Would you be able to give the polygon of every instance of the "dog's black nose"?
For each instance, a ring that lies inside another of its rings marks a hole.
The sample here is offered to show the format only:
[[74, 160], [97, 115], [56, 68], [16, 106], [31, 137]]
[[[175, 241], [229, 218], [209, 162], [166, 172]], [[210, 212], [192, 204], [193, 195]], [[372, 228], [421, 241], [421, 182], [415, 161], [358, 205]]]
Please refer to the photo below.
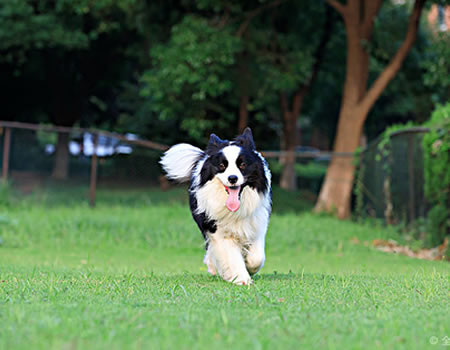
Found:
[[228, 178], [228, 180], [231, 184], [235, 184], [237, 182], [238, 178], [238, 176], [234, 175], [230, 175]]

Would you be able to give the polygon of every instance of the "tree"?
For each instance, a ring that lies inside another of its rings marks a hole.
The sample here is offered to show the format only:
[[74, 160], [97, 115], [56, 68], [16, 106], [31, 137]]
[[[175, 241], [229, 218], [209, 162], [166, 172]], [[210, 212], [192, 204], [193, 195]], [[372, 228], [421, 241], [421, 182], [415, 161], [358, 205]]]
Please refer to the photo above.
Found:
[[[150, 50], [152, 60], [151, 67], [143, 75], [142, 95], [151, 101], [152, 109], [160, 120], [165, 123], [169, 120], [179, 120], [180, 131], [188, 134], [193, 141], [201, 143], [212, 129], [226, 137], [234, 137], [236, 130], [244, 129], [249, 123], [249, 106], [260, 81], [254, 71], [255, 59], [254, 53], [255, 41], [253, 34], [253, 24], [266, 10], [279, 6], [284, 0], [277, 0], [261, 4], [255, 1], [244, 4], [238, 1], [226, 2], [205, 0], [185, 8], [179, 21], [171, 26], [169, 38], [162, 40]], [[228, 127], [236, 121], [236, 129]]]
[[320, 69], [326, 45], [332, 35], [333, 11], [320, 3], [275, 0], [261, 3], [257, 2], [241, 3], [202, 2], [196, 8], [187, 10], [180, 22], [172, 26], [170, 38], [151, 48], [152, 66], [144, 75], [142, 92], [151, 101], [153, 109], [161, 121], [166, 122], [170, 119], [179, 119], [182, 131], [188, 132], [199, 143], [212, 128], [226, 137], [233, 137], [236, 129], [223, 130], [226, 125], [237, 119], [238, 130], [242, 130], [251, 122], [253, 127], [258, 122], [273, 126], [271, 114], [276, 114], [276, 125], [281, 131], [281, 149], [288, 152], [284, 160], [281, 184], [283, 188], [291, 190], [296, 189], [295, 162], [294, 152], [297, 145], [298, 128], [297, 123], [305, 97], [315, 81]]
[[[125, 16], [136, 1], [130, 0], [93, 2], [86, 0], [71, 2], [63, 0], [54, 1], [6, 0], [0, 4], [0, 60], [15, 71], [16, 76], [23, 79], [26, 74], [30, 81], [40, 81], [37, 93], [42, 97], [38, 103], [47, 116], [47, 120], [54, 124], [70, 127], [84, 119], [85, 125], [91, 125], [99, 114], [105, 114], [108, 105], [101, 101], [111, 90], [104, 95], [105, 87], [122, 79], [122, 71], [129, 66], [122, 63], [126, 53], [124, 44], [133, 42], [128, 34], [132, 33]], [[68, 174], [69, 151], [68, 146], [69, 134], [59, 132], [52, 176], [57, 179], [65, 179]]]
[[450, 94], [450, 28], [445, 32], [443, 32], [434, 34], [431, 40], [432, 42], [431, 46], [427, 50], [425, 59], [422, 61], [422, 65], [425, 70], [425, 77], [424, 81], [425, 85], [433, 88], [436, 93], [435, 99], [441, 103], [446, 103]]
[[183, 130], [188, 131], [195, 140], [202, 141], [206, 131], [211, 129], [218, 118], [222, 124], [227, 124], [235, 118], [232, 110], [227, 109], [226, 99], [232, 92], [233, 85], [230, 71], [235, 62], [235, 58], [240, 46], [240, 42], [233, 34], [230, 28], [223, 28], [212, 25], [207, 19], [198, 15], [186, 14], [181, 21], [172, 27], [169, 40], [154, 46], [150, 53], [153, 65], [144, 75], [142, 93], [151, 100], [153, 110], [158, 114], [160, 120], [179, 119]]
[[[329, 4], [335, 8], [342, 16], [346, 27], [347, 46], [346, 75], [336, 136], [333, 151], [338, 152], [354, 152], [358, 147], [364, 124], [368, 114], [375, 102], [401, 67], [416, 38], [418, 30], [420, 17], [426, 0], [415, 0], [409, 20], [406, 36], [398, 50], [384, 69], [368, 88], [369, 72], [369, 48], [376, 17], [382, 4], [383, 0], [349, 0], [344, 4], [336, 0], [328, 0]], [[347, 218], [350, 214], [350, 203], [354, 174], [354, 168], [353, 159], [349, 157], [333, 157], [330, 164], [315, 207], [315, 211], [331, 211], [336, 210], [339, 218]]]

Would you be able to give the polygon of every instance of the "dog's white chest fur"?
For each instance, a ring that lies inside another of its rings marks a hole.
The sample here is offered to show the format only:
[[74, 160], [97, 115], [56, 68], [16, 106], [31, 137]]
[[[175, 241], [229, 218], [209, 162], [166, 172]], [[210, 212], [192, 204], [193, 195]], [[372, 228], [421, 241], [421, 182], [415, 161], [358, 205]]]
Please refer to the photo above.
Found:
[[197, 207], [198, 212], [203, 212], [211, 219], [216, 221], [219, 228], [218, 233], [227, 237], [231, 237], [242, 242], [251, 242], [257, 240], [260, 235], [264, 235], [268, 224], [270, 208], [270, 199], [267, 195], [260, 194], [255, 190], [249, 187], [244, 187], [240, 197], [241, 207], [235, 212], [230, 212], [225, 205], [227, 198], [227, 194], [223, 185], [218, 178], [214, 178], [196, 191]]

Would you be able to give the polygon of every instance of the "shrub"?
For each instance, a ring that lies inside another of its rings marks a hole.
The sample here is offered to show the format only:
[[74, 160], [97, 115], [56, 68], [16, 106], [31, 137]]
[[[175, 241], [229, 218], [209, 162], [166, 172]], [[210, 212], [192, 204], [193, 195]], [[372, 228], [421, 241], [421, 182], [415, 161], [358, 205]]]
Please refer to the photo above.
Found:
[[426, 125], [431, 129], [423, 138], [424, 159], [425, 191], [426, 196], [432, 207], [428, 214], [428, 240], [430, 244], [438, 244], [449, 234], [450, 222], [450, 199], [449, 201], [450, 175], [449, 167], [450, 161], [450, 102], [443, 106], [438, 106], [432, 115], [430, 120]]

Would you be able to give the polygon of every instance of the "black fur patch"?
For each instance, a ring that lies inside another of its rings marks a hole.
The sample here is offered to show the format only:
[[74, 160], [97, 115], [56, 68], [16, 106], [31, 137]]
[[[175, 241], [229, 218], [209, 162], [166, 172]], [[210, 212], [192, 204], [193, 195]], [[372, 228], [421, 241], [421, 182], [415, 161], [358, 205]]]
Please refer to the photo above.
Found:
[[209, 156], [207, 160], [204, 163], [200, 173], [200, 186], [203, 186], [207, 182], [213, 179], [216, 174], [223, 172], [223, 170], [220, 170], [220, 164], [224, 164], [228, 167], [228, 161], [222, 152], [220, 152]]
[[234, 143], [239, 146], [252, 150], [255, 150], [255, 146], [251, 130], [247, 127], [242, 134], [238, 136], [234, 139]]
[[214, 220], [210, 220], [206, 217], [205, 213], [196, 213], [197, 206], [197, 202], [196, 198], [194, 194], [190, 193], [189, 198], [190, 207], [192, 214], [192, 215], [200, 230], [205, 240], [207, 239], [207, 232], [214, 233], [217, 231], [216, 221]]
[[212, 155], [219, 152], [222, 149], [230, 144], [231, 143], [227, 140], [223, 140], [218, 137], [214, 134], [211, 134], [210, 137], [206, 152], [208, 155]]
[[240, 170], [246, 180], [245, 184], [250, 187], [255, 189], [261, 193], [265, 193], [268, 189], [268, 181], [265, 176], [264, 165], [262, 160], [254, 151], [247, 148], [241, 148], [240, 154], [236, 161], [239, 168], [242, 163], [245, 163], [245, 168], [240, 168]]

